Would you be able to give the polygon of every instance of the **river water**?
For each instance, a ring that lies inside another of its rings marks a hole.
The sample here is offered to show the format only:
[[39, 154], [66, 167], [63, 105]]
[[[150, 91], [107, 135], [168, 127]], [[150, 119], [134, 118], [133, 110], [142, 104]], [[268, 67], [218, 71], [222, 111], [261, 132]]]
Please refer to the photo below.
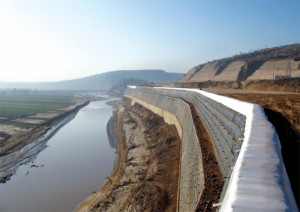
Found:
[[98, 190], [112, 171], [115, 155], [115, 150], [109, 142], [106, 129], [108, 120], [111, 116], [114, 109], [112, 106], [106, 104], [107, 100], [92, 102], [88, 105], [80, 110], [74, 119], [61, 128], [56, 134], [47, 141], [47, 148], [37, 155], [34, 160], [18, 168], [15, 175], [8, 181], [4, 184], [0, 184], [0, 211], [71, 211], [75, 209], [77, 204], [94, 191]]

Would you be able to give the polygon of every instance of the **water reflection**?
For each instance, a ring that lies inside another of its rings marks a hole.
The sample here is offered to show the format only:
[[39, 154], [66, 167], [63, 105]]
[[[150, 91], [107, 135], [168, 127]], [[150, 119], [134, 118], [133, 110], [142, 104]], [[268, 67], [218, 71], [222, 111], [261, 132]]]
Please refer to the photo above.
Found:
[[79, 111], [75, 118], [58, 131], [47, 143], [48, 147], [42, 152], [32, 159], [36, 159], [20, 166], [11, 180], [4, 184], [0, 184], [0, 211], [72, 211], [80, 201], [93, 191], [98, 189], [112, 170], [115, 155], [114, 154], [115, 150], [111, 148], [107, 135], [106, 130], [107, 123], [113, 111], [113, 107], [106, 104], [108, 100], [104, 100], [91, 103], [87, 106]]
[[75, 117], [75, 113], [69, 116], [62, 121], [58, 124], [54, 126], [43, 135], [34, 142], [30, 144], [29, 144], [21, 149], [10, 154], [4, 156], [0, 158], [0, 182], [2, 183], [6, 183], [15, 173], [19, 166], [29, 163], [32, 161], [34, 161], [38, 154], [44, 150], [47, 146], [47, 142], [58, 130]]

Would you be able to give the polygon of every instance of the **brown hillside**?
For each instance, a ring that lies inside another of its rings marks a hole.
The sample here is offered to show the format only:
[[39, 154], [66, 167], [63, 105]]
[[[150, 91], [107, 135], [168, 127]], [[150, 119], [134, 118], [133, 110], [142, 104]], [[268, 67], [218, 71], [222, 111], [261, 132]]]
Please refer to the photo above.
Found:
[[250, 53], [238, 55], [228, 58], [217, 60], [203, 64], [197, 66], [188, 71], [188, 73], [179, 81], [184, 82], [202, 82], [210, 80], [217, 81], [225, 81], [223, 80], [234, 81], [254, 80], [263, 79], [273, 79], [277, 76], [287, 75], [286, 74], [289, 65], [291, 69], [291, 76], [300, 76], [300, 44], [293, 44], [295, 45], [290, 45], [259, 50]]

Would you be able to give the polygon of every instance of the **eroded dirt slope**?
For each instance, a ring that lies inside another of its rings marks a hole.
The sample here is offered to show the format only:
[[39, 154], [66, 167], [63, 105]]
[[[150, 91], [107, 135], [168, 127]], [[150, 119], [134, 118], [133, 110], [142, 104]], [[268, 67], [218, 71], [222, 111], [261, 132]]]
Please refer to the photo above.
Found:
[[104, 186], [98, 191], [92, 194], [78, 206], [77, 211], [176, 211], [177, 203], [180, 151], [180, 139], [175, 127], [165, 124], [164, 120], [150, 111], [137, 104], [130, 108], [130, 102], [127, 98], [119, 107], [119, 111], [115, 114], [115, 120], [118, 121], [117, 125], [120, 142], [118, 145], [118, 157], [116, 165], [118, 165], [113, 174], [107, 180]]
[[189, 70], [185, 76], [179, 81], [184, 82], [202, 82], [210, 80], [218, 81], [219, 80], [225, 80], [242, 81], [246, 80], [273, 79], [277, 76], [283, 76], [287, 75], [287, 70], [289, 66], [291, 76], [300, 76], [300, 44], [294, 44], [292, 45], [282, 46], [273, 48], [269, 48], [241, 54], [226, 58], [216, 60], [199, 65]]

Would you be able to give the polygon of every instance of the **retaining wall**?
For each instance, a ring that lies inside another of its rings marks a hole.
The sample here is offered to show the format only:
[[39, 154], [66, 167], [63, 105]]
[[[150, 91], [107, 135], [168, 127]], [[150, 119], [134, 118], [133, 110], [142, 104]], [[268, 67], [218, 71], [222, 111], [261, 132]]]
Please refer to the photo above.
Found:
[[[201, 167], [202, 161], [201, 152], [193, 121], [190, 110], [189, 105], [182, 100], [177, 98], [163, 96], [152, 93], [146, 93], [136, 89], [127, 89], [125, 95], [127, 97], [132, 99], [134, 104], [136, 102], [151, 110], [155, 113], [163, 117], [167, 122], [176, 126], [182, 141], [181, 152], [181, 164], [179, 186], [180, 184], [179, 195], [179, 211], [193, 211], [196, 209], [198, 201], [200, 197], [204, 182], [204, 175], [202, 165]], [[176, 118], [171, 118], [170, 113], [175, 115]]]
[[260, 106], [197, 90], [191, 89], [157, 88], [139, 87], [129, 87], [124, 94], [128, 97], [155, 107], [173, 114], [177, 117], [179, 123], [182, 129], [182, 149], [179, 203], [179, 211], [191, 211], [195, 210], [203, 188], [203, 172], [202, 167], [201, 152], [190, 112], [189, 107], [182, 99], [194, 103], [197, 111], [205, 125], [212, 139], [215, 153], [221, 171], [225, 179], [225, 183], [221, 197], [220, 211], [230, 211], [234, 210], [245, 211], [264, 211], [269, 210], [284, 211], [289, 210], [298, 211], [295, 201], [281, 156], [280, 152], [281, 146], [276, 132], [265, 116], [263, 110]]

